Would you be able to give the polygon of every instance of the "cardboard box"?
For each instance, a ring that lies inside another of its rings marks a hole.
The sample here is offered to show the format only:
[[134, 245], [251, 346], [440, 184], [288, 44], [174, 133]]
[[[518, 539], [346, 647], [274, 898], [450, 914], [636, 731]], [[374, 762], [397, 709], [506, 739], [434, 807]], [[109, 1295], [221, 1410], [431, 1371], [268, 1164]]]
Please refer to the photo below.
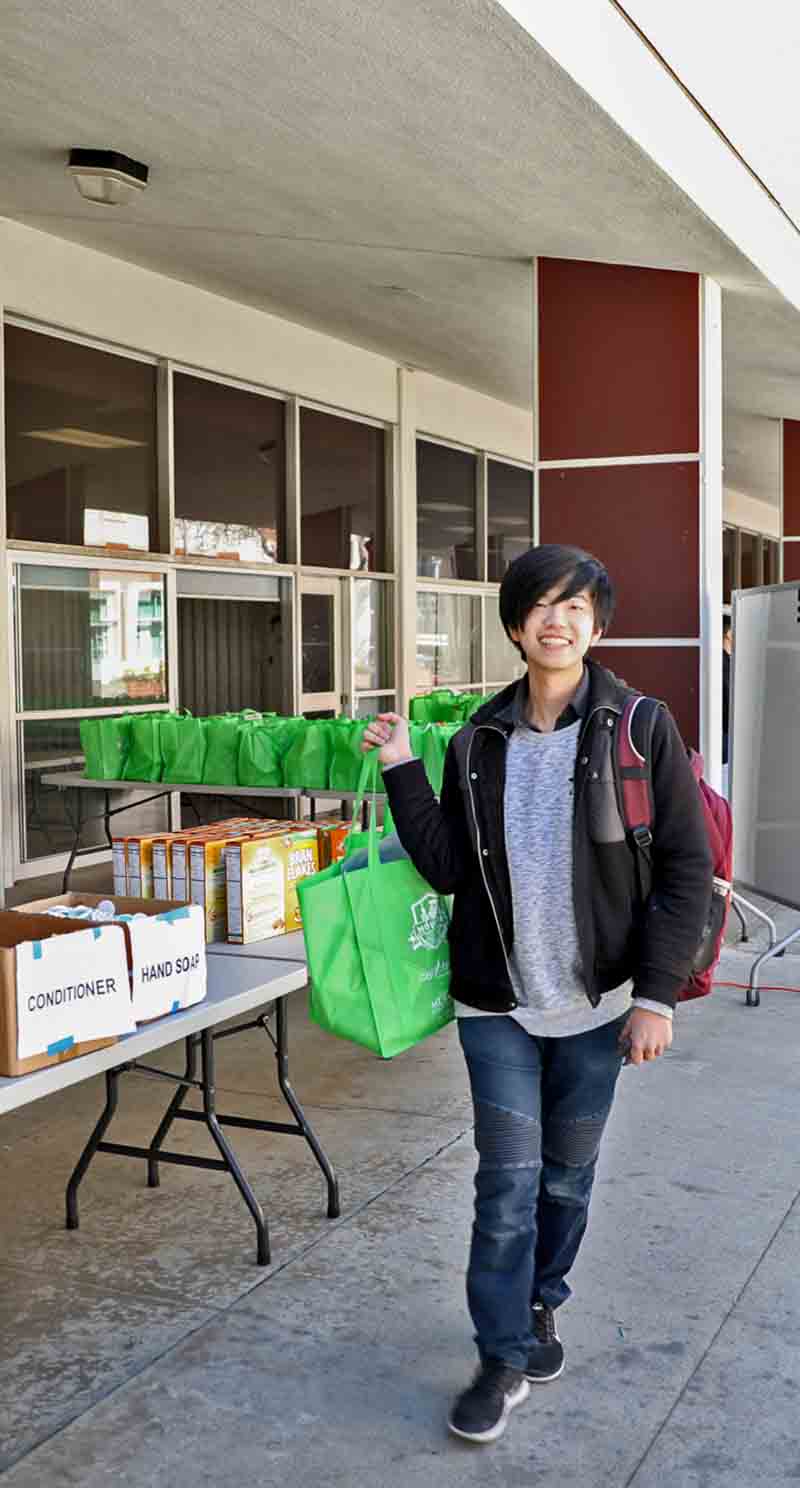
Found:
[[123, 935], [119, 926], [102, 927], [67, 921], [19, 910], [0, 911], [0, 1075], [14, 1077], [45, 1068], [116, 1043], [120, 1034], [134, 1030]]
[[155, 900], [167, 900], [172, 898], [171, 862], [169, 849], [171, 844], [179, 834], [173, 833], [166, 833], [153, 840], [153, 891]]
[[294, 823], [290, 831], [271, 832], [228, 844], [225, 853], [228, 940], [235, 944], [246, 944], [300, 929], [302, 924], [296, 882], [319, 871], [319, 840], [315, 823], [304, 826]]
[[127, 894], [127, 845], [126, 838], [112, 838], [113, 893], [123, 895]]
[[243, 840], [273, 828], [273, 822], [265, 824], [251, 818], [233, 822], [224, 830], [216, 826], [205, 835], [190, 839], [188, 846], [189, 901], [203, 909], [207, 943], [225, 941], [227, 932], [226, 864], [224, 853], [226, 846], [233, 841]]
[[191, 903], [200, 907], [203, 913], [205, 938], [208, 943], [224, 941], [226, 937], [227, 919], [224, 851], [229, 839], [225, 836], [216, 836], [205, 840], [193, 841], [188, 844], [190, 879], [190, 895]]
[[155, 838], [154, 834], [140, 836], [129, 836], [126, 841], [127, 885], [129, 897], [150, 899], [154, 896], [153, 881], [153, 845]]
[[[192, 902], [189, 848], [192, 842], [212, 841], [258, 829], [262, 824], [255, 818], [234, 818], [227, 821], [188, 829], [167, 836], [167, 864], [169, 897], [182, 903]], [[162, 883], [164, 875], [160, 873]]]
[[339, 818], [319, 818], [315, 823], [318, 832], [319, 850], [319, 864], [321, 869], [329, 866], [344, 859], [347, 840], [351, 827], [351, 821], [343, 821]]
[[[206, 997], [207, 972], [203, 918], [198, 908], [173, 902], [115, 896], [113, 901], [118, 914], [144, 915], [145, 919], [122, 923], [133, 1012], [136, 1023], [146, 1022], [196, 1004]], [[47, 910], [59, 906], [76, 907], [80, 905], [96, 907], [106, 895], [70, 892], [34, 902], [10, 913], [33, 912], [40, 923]], [[45, 923], [49, 926], [86, 929], [86, 922], [62, 920], [48, 916]]]

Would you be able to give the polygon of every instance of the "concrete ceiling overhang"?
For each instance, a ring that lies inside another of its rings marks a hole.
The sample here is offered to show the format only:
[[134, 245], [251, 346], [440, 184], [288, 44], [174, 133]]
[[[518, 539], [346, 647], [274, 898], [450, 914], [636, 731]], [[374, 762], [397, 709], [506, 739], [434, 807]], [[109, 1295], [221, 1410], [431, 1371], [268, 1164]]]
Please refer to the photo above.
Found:
[[[733, 409], [800, 417], [800, 317], [700, 210], [494, 0], [269, 0], [196, 0], [192, 6], [128, 0], [32, 0], [6, 9], [0, 27], [0, 86], [2, 90], [0, 214], [338, 336], [521, 406], [529, 405], [532, 332], [529, 261], [537, 253], [708, 273], [725, 288], [726, 395]], [[150, 165], [149, 188], [128, 207], [107, 210], [82, 202], [63, 168], [72, 146], [112, 147]]]

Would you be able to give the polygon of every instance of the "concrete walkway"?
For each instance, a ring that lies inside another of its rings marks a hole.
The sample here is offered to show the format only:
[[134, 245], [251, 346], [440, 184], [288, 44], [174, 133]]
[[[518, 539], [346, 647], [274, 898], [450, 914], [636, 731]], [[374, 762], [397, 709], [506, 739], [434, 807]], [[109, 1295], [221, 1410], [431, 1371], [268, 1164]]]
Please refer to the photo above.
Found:
[[[62, 1230], [62, 1186], [103, 1097], [95, 1082], [2, 1121], [0, 1462], [3, 1488], [104, 1488], [113, 1481], [136, 1488], [301, 1484], [310, 1488], [461, 1488], [474, 1484], [601, 1488], [760, 1488], [800, 1481], [800, 1137], [800, 993], [766, 993], [760, 1010], [746, 1010], [741, 992], [720, 987], [711, 999], [683, 1010], [676, 1049], [652, 1069], [624, 1071], [596, 1188], [589, 1239], [574, 1273], [575, 1298], [561, 1314], [568, 1366], [562, 1380], [533, 1392], [496, 1447], [472, 1448], [448, 1438], [444, 1425], [449, 1400], [472, 1373], [473, 1352], [462, 1293], [474, 1163], [464, 1072], [453, 1029], [387, 1065], [309, 1026], [301, 993], [293, 999], [292, 1065], [295, 1084], [341, 1174], [345, 1215], [333, 1224], [324, 1218], [322, 1180], [299, 1141], [239, 1131], [235, 1144], [271, 1219], [274, 1261], [267, 1273], [255, 1267], [251, 1222], [226, 1178], [187, 1169], [163, 1169], [161, 1189], [148, 1192], [140, 1165], [100, 1156], [84, 1188], [81, 1232]], [[220, 1046], [219, 1080], [246, 1110], [276, 1116], [269, 1046], [253, 1033]], [[164, 1092], [144, 1079], [129, 1082], [115, 1136], [137, 1142], [153, 1130]], [[733, 950], [724, 957], [723, 979], [740, 980], [749, 960]], [[204, 1138], [187, 1122], [174, 1137], [188, 1149]], [[777, 965], [800, 986], [800, 956]]]

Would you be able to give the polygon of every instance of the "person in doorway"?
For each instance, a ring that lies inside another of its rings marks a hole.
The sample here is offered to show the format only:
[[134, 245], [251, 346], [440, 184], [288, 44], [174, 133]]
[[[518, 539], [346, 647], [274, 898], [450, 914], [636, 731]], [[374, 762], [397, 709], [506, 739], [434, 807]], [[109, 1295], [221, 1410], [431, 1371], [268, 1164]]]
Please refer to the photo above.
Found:
[[583, 1238], [598, 1153], [623, 1059], [636, 1066], [657, 1059], [672, 1043], [672, 1009], [701, 935], [710, 898], [712, 867], [697, 789], [678, 730], [666, 709], [659, 710], [653, 741], [653, 891], [646, 907], [637, 898], [636, 864], [619, 812], [611, 767], [611, 737], [630, 689], [586, 655], [609, 625], [615, 600], [604, 565], [581, 549], [547, 544], [524, 554], [509, 567], [500, 591], [501, 623], [527, 663], [527, 675], [485, 704], [449, 744], [440, 804], [410, 749], [408, 725], [397, 713], [382, 714], [366, 731], [364, 748], [378, 748], [398, 836], [420, 872], [438, 892], [454, 896], [450, 937], [451, 985], [473, 1098], [478, 1165], [467, 1291], [480, 1362], [474, 1381], [456, 1400], [448, 1422], [453, 1433], [475, 1443], [499, 1438], [513, 1408], [527, 1398], [530, 1384], [556, 1379], [565, 1365], [555, 1312], [571, 1294], [566, 1280]]
[[729, 794], [729, 729], [731, 673], [731, 661], [733, 642], [732, 622], [730, 616], [724, 614], [722, 624], [723, 629], [722, 682], [722, 779], [723, 795], [727, 798]]

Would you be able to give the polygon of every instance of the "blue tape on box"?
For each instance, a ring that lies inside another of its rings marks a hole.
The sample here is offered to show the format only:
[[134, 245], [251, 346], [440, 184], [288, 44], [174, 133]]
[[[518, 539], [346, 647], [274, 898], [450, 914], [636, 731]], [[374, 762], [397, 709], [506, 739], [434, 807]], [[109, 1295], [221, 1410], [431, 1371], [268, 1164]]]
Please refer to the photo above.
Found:
[[41, 960], [43, 954], [41, 942], [36, 941], [32, 943], [32, 954], [34, 960]]
[[171, 1009], [170, 1008], [171, 1013], [175, 1013], [180, 1010], [180, 1003], [177, 999], [173, 1001]]
[[75, 1041], [73, 1036], [67, 1036], [53, 1043], [48, 1046], [46, 1052], [48, 1056], [53, 1056], [67, 1051], [73, 1047]]
[[189, 907], [182, 907], [167, 911], [156, 916], [157, 919], [169, 922], [190, 918], [190, 912]]

